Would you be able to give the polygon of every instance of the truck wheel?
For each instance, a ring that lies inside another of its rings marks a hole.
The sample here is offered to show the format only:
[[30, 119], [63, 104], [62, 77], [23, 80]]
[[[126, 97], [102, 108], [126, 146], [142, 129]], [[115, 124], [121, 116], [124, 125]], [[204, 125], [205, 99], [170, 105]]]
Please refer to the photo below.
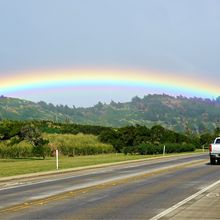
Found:
[[210, 157], [210, 164], [213, 165], [215, 164], [215, 158]]

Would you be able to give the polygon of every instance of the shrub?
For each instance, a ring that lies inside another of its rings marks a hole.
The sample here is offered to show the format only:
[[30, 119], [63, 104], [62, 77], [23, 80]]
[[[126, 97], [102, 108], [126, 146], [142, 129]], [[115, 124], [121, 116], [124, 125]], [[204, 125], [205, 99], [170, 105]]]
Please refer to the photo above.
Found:
[[164, 145], [166, 146], [165, 148], [165, 152], [168, 153], [173, 153], [188, 152], [195, 151], [195, 146], [192, 144], [174, 144], [168, 143], [170, 144], [161, 144], [157, 145], [149, 144], [142, 144], [138, 146], [125, 147], [123, 151], [125, 155], [126, 154], [137, 154], [144, 155], [151, 154], [149, 155], [156, 154], [161, 154], [163, 153]]
[[28, 157], [32, 156], [32, 152], [33, 148], [31, 144], [26, 141], [21, 141], [20, 143], [12, 145], [8, 145], [7, 142], [2, 142], [0, 145], [0, 157], [3, 158], [17, 158]]

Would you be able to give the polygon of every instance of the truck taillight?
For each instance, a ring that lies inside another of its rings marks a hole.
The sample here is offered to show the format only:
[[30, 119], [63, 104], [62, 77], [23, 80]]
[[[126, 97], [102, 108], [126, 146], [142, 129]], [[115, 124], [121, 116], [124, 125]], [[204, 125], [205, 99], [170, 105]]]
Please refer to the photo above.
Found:
[[209, 149], [210, 153], [212, 150], [212, 144], [210, 144]]

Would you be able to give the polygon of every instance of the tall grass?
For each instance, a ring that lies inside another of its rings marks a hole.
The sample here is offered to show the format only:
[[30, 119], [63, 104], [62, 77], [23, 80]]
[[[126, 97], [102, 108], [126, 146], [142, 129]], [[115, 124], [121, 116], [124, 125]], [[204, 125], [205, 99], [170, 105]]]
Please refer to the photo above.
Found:
[[0, 142], [0, 158], [18, 158], [31, 157], [32, 155], [32, 145], [26, 141], [24, 140], [17, 144], [11, 145], [6, 141], [2, 142]]
[[79, 134], [75, 135], [69, 134], [43, 134], [44, 138], [49, 140], [49, 146], [50, 146], [52, 150], [58, 149], [64, 155], [72, 156], [79, 155], [92, 155], [104, 153], [110, 153], [114, 152], [114, 149], [112, 145], [108, 144], [101, 143], [98, 139], [97, 136], [92, 135], [88, 135], [79, 133]]

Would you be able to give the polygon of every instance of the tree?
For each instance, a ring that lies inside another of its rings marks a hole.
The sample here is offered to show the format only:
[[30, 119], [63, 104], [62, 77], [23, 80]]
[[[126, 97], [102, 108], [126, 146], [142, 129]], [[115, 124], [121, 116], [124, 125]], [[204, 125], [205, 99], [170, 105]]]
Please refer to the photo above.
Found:
[[124, 144], [118, 131], [117, 131], [113, 129], [107, 129], [109, 130], [104, 130], [100, 133], [99, 138], [100, 141], [106, 143], [112, 144], [114, 148], [116, 151], [117, 152], [121, 152], [124, 146], [123, 146]]
[[46, 149], [46, 145], [49, 141], [43, 138], [39, 129], [32, 125], [27, 125], [23, 127], [22, 126], [21, 133], [21, 138], [28, 141], [33, 147], [33, 154], [36, 156], [40, 156], [44, 158], [42, 159], [45, 159], [46, 153], [48, 149], [47, 147]]
[[152, 127], [151, 130], [151, 142], [154, 143], [160, 143], [162, 138], [165, 133], [166, 130], [160, 125], [156, 125]]
[[214, 133], [215, 136], [220, 136], [220, 127], [216, 127]]
[[4, 121], [0, 122], [0, 140], [7, 140], [19, 134], [20, 132], [20, 131], [22, 124], [21, 122], [13, 121], [15, 122], [11, 121]]
[[205, 133], [201, 135], [200, 138], [200, 144], [201, 146], [205, 146], [206, 148], [210, 145], [209, 144], [213, 142], [213, 135], [209, 133]]

